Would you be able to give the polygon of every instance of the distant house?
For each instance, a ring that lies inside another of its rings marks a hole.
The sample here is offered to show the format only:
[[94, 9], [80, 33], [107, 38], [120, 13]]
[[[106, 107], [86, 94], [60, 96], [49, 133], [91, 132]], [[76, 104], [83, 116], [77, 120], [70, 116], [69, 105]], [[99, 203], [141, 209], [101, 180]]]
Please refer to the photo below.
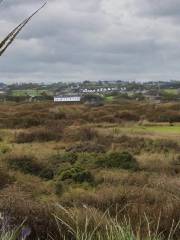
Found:
[[72, 102], [70, 103], [77, 103], [81, 101], [81, 96], [57, 96], [55, 97], [54, 98], [54, 102], [68, 103]]

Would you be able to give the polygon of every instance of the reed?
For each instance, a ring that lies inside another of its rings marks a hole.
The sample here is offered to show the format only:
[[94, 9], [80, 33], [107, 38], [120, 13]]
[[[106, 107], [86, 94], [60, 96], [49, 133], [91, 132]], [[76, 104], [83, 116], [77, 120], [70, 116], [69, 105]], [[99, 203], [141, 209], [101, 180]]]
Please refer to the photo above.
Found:
[[[6, 50], [12, 43], [15, 39], [16, 37], [27, 24], [43, 7], [44, 9], [44, 7], [47, 3], [46, 1], [43, 5], [34, 12], [27, 18], [24, 20], [9, 33], [0, 43], [0, 56], [2, 56], [2, 55]], [[4, 1], [2, 0], [0, 2], [0, 4]]]

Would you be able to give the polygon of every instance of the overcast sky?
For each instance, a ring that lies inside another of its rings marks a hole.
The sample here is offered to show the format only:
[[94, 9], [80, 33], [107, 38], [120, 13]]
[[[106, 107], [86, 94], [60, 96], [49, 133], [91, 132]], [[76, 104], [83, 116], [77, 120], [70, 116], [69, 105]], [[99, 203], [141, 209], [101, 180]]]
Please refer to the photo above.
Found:
[[[86, 80], [159, 80], [180, 79], [180, 0], [49, 0], [48, 5], [28, 24], [5, 54], [0, 59], [0, 81], [15, 82], [26, 82], [30, 81], [37, 82], [75, 81]], [[0, 8], [0, 39], [2, 39], [13, 27], [39, 7], [43, 1], [37, 0], [4, 0]]]

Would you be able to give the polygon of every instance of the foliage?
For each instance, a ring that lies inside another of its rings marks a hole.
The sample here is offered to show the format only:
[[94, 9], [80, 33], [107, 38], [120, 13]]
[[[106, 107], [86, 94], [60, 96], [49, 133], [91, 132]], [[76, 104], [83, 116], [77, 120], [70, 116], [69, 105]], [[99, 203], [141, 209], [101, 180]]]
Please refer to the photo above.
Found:
[[79, 167], [71, 167], [70, 169], [66, 169], [66, 170], [60, 172], [60, 180], [63, 181], [68, 180], [72, 180], [77, 183], [88, 182], [92, 182], [93, 180], [93, 178], [90, 172], [86, 170]]
[[105, 146], [97, 143], [81, 142], [83, 143], [77, 144], [72, 144], [74, 145], [69, 147], [65, 150], [68, 152], [77, 153], [89, 152], [87, 153], [104, 153], [105, 151]]
[[4, 188], [13, 183], [15, 179], [11, 176], [10, 176], [8, 172], [3, 171], [1, 167], [0, 169], [0, 189]]
[[137, 170], [138, 168], [138, 164], [136, 160], [130, 153], [126, 152], [120, 152], [122, 153], [116, 152], [112, 152], [106, 155], [102, 156], [101, 156], [99, 160], [97, 160], [97, 164], [102, 167], [115, 168], [119, 168], [133, 170]]
[[84, 141], [89, 141], [93, 140], [98, 137], [98, 134], [96, 130], [92, 128], [88, 127], [82, 127], [84, 128], [80, 128], [78, 132], [77, 138], [79, 138], [79, 140]]
[[60, 140], [62, 137], [62, 130], [60, 129], [55, 129], [55, 131], [52, 127], [51, 129], [45, 128], [39, 128], [37, 129], [31, 130], [18, 133], [15, 137], [15, 142], [20, 143], [30, 143], [35, 141], [36, 142], [45, 142], [55, 140]]
[[45, 179], [52, 179], [54, 175], [54, 173], [51, 167], [45, 166], [37, 162], [38, 161], [34, 158], [35, 157], [30, 155], [26, 155], [8, 154], [10, 155], [6, 156], [4, 160], [8, 165], [11, 169], [17, 170], [21, 171], [26, 174], [31, 174], [37, 176], [39, 176]]
[[64, 153], [58, 153], [52, 156], [50, 160], [53, 165], [54, 165], [56, 169], [56, 171], [59, 166], [63, 167], [62, 166], [62, 164], [65, 164], [63, 163], [68, 164], [66, 163], [70, 164], [74, 164], [77, 161], [78, 157], [77, 153], [66, 152]]

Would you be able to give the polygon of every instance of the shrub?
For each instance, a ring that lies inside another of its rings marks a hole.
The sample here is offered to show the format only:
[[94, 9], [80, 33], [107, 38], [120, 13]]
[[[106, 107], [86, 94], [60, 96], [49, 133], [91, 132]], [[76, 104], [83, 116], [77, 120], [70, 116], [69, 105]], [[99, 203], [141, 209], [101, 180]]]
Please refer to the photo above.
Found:
[[50, 166], [49, 168], [47, 167], [43, 169], [42, 169], [40, 173], [39, 174], [40, 177], [44, 179], [49, 180], [53, 179], [54, 176], [54, 172], [52, 168]]
[[90, 182], [92, 182], [93, 178], [90, 172], [81, 168], [75, 167], [71, 167], [73, 168], [70, 168], [61, 172], [60, 175], [60, 180], [62, 181], [69, 180], [67, 179], [72, 180], [77, 183]]
[[137, 170], [138, 168], [138, 164], [135, 158], [128, 152], [123, 152], [121, 153], [117, 152], [114, 152], [110, 153], [101, 157], [100, 158], [97, 162], [99, 166], [104, 167], [113, 168], [117, 168], [128, 169]]
[[76, 153], [72, 153], [70, 152], [68, 153], [64, 153], [56, 154], [51, 157], [51, 165], [52, 163], [54, 167], [57, 171], [57, 168], [63, 164], [64, 163], [73, 164], [77, 161], [78, 157]]
[[77, 136], [79, 140], [84, 141], [89, 141], [93, 140], [98, 137], [98, 133], [95, 129], [87, 127], [86, 127], [79, 129], [78, 135]]
[[76, 144], [72, 146], [67, 148], [66, 151], [75, 153], [79, 152], [78, 153], [86, 152], [91, 153], [95, 152], [96, 153], [104, 153], [105, 151], [105, 146], [100, 144], [95, 143], [91, 143], [85, 142], [84, 143]]
[[28, 128], [34, 126], [38, 126], [43, 123], [43, 120], [40, 119], [33, 116], [32, 117], [31, 116], [21, 119], [22, 122], [20, 126], [18, 127], [23, 127]]
[[1, 144], [0, 147], [0, 153], [4, 154], [10, 151], [10, 149], [7, 145], [3, 144]]
[[63, 191], [64, 191], [64, 187], [62, 183], [61, 179], [58, 178], [55, 183], [55, 193], [58, 195], [62, 195]]
[[21, 132], [15, 136], [15, 142], [20, 143], [29, 143], [35, 141], [39, 142], [43, 142], [55, 140], [60, 140], [61, 138], [61, 132], [57, 131], [53, 131], [52, 129], [40, 128], [25, 132]]
[[7, 172], [3, 171], [5, 170], [0, 168], [0, 189], [1, 189], [8, 186], [10, 184], [14, 182], [14, 178], [10, 176]]
[[90, 172], [86, 170], [79, 170], [81, 171], [77, 171], [72, 177], [72, 179], [76, 182], [80, 183], [85, 182], [92, 182], [93, 180], [93, 178]]
[[139, 115], [136, 114], [136, 113], [128, 111], [123, 111], [118, 113], [113, 117], [116, 117], [122, 119], [120, 120], [129, 121], [139, 121], [140, 118]]
[[9, 166], [10, 167], [15, 170], [19, 170], [25, 173], [34, 174], [34, 175], [38, 175], [42, 169], [41, 168], [40, 164], [36, 162], [34, 157], [33, 156], [23, 155], [9, 155], [6, 160]]
[[13, 155], [11, 154], [4, 159], [7, 163], [9, 167], [15, 170], [18, 170], [26, 174], [30, 174], [41, 177], [41, 178], [48, 179], [48, 180], [53, 178], [54, 174], [53, 169], [52, 170], [51, 166], [45, 166], [37, 162], [37, 161], [33, 156], [29, 155]]
[[97, 158], [98, 160], [101, 156], [105, 156], [103, 154], [93, 153], [83, 152], [78, 154], [78, 159], [76, 163], [76, 166], [80, 166], [86, 169], [92, 169], [96, 168], [96, 164]]

